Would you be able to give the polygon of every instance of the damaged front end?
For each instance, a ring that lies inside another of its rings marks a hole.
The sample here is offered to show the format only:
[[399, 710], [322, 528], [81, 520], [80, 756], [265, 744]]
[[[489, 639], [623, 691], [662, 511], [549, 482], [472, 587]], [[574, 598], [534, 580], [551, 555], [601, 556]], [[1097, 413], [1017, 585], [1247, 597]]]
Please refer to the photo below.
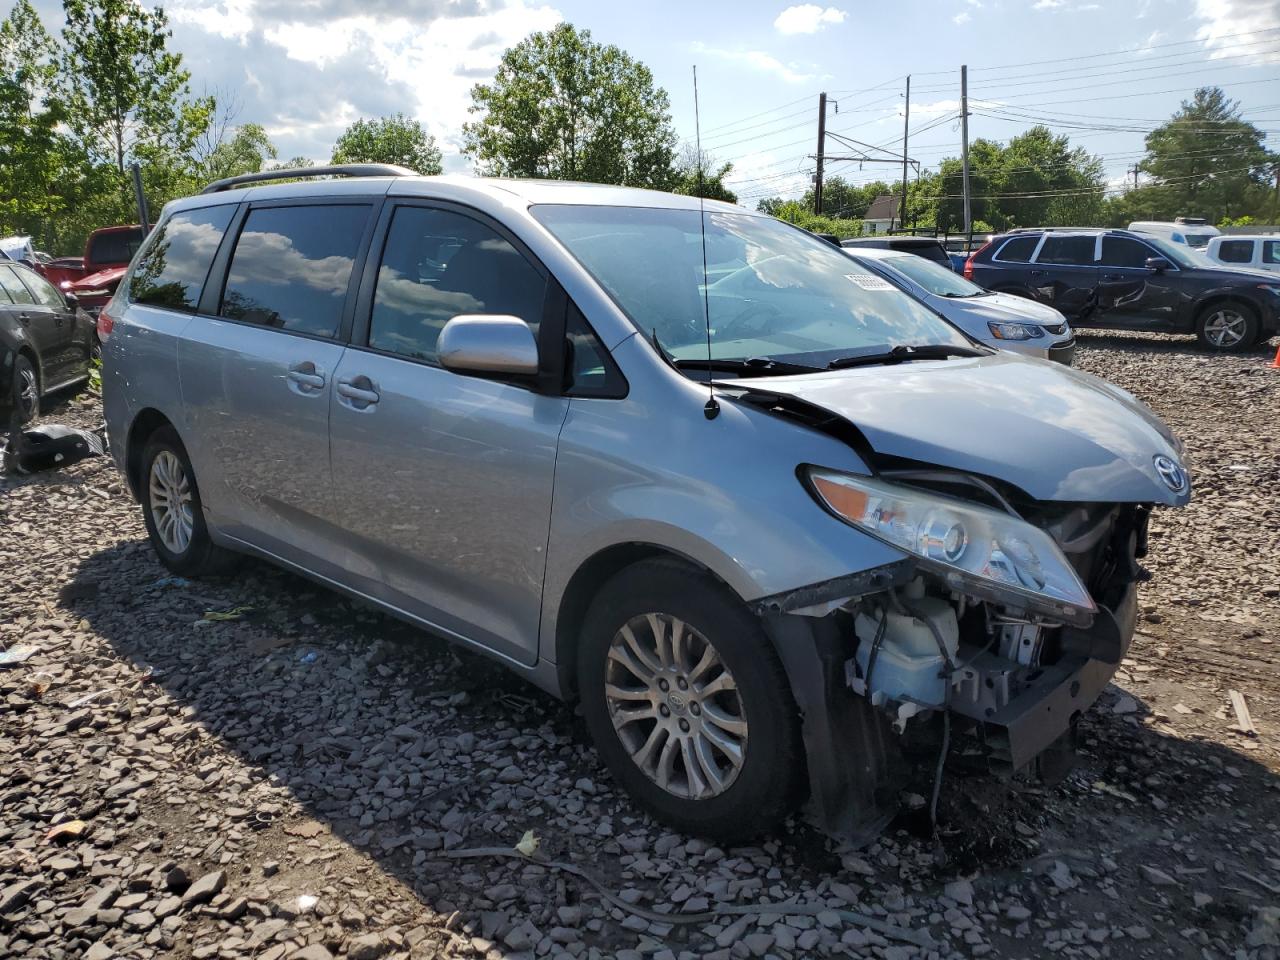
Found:
[[899, 745], [903, 737], [944, 727], [953, 749], [1003, 775], [1029, 769], [1056, 743], [1063, 742], [1112, 677], [1131, 640], [1136, 620], [1136, 583], [1146, 576], [1138, 562], [1145, 554], [1149, 506], [1138, 504], [1070, 504], [1012, 500], [985, 479], [950, 471], [904, 470], [866, 479], [810, 469], [805, 477], [816, 500], [846, 523], [903, 548], [909, 555], [898, 563], [759, 601], [757, 608], [787, 668], [802, 715], [813, 817], [825, 831], [850, 838], [881, 830], [895, 811], [906, 770]]

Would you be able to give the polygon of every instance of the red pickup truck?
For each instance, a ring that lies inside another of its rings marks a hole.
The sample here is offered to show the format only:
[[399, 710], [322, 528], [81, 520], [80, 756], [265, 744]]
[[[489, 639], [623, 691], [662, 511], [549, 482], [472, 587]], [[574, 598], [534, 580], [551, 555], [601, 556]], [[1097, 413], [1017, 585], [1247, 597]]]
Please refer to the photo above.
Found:
[[80, 307], [93, 316], [111, 299], [134, 254], [142, 244], [144, 235], [140, 225], [103, 227], [91, 233], [86, 243], [83, 264], [83, 275], [62, 288], [78, 297]]

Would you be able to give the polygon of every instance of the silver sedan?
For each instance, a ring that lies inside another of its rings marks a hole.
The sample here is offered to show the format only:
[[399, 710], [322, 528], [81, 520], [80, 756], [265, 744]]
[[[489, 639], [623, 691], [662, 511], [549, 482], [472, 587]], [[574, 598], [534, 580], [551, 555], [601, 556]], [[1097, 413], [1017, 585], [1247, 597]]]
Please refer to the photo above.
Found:
[[1052, 307], [1009, 294], [990, 292], [940, 265], [922, 257], [899, 251], [869, 248], [847, 249], [843, 251], [854, 260], [923, 302], [970, 336], [991, 346], [1071, 365], [1076, 346], [1073, 333], [1064, 315]]

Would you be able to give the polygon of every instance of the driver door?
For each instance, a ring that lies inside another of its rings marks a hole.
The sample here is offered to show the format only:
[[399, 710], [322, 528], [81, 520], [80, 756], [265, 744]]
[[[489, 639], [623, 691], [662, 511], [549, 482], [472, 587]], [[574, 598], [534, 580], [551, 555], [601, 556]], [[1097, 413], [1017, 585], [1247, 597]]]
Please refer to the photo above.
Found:
[[330, 411], [330, 451], [335, 493], [335, 524], [343, 533], [344, 555], [336, 560], [356, 588], [449, 632], [471, 640], [529, 666], [535, 662], [558, 436], [568, 411], [568, 398], [538, 391], [533, 383], [465, 375], [446, 370], [437, 361], [436, 342], [445, 323], [458, 314], [507, 314], [525, 320], [538, 333], [549, 298], [546, 272], [503, 230], [477, 213], [449, 206], [407, 203], [387, 207], [362, 283], [357, 329], [335, 372]]

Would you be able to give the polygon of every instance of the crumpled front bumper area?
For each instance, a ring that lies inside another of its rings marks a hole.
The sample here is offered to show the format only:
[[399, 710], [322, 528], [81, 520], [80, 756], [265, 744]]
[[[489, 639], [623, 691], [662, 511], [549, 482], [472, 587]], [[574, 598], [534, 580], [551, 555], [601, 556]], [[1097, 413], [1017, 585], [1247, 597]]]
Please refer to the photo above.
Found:
[[[1018, 771], [1031, 762], [1072, 727], [1108, 685], [1129, 645], [1136, 625], [1136, 583], [1127, 584], [1114, 611], [1102, 606], [1088, 630], [1064, 628], [1063, 653], [1058, 662], [1032, 670], [1025, 678], [1019, 691], [1001, 707], [993, 708], [980, 697], [952, 697], [950, 712], [982, 726], [978, 732], [992, 762], [1007, 766], [1008, 772]], [[981, 684], [986, 678], [974, 677]]]

